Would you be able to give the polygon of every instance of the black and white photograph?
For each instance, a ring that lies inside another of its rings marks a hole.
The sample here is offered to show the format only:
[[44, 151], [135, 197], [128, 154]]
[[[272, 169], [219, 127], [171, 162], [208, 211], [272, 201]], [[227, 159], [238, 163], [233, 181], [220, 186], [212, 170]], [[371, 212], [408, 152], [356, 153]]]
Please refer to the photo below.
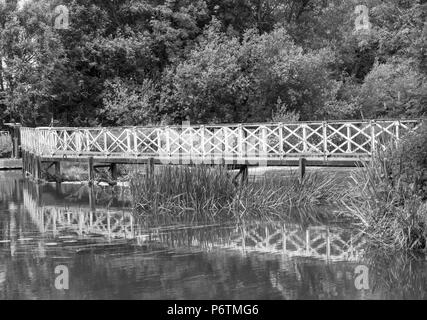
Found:
[[264, 303], [304, 300], [427, 300], [427, 0], [0, 0], [0, 300], [136, 300], [152, 311], [151, 319], [233, 318], [272, 319]]

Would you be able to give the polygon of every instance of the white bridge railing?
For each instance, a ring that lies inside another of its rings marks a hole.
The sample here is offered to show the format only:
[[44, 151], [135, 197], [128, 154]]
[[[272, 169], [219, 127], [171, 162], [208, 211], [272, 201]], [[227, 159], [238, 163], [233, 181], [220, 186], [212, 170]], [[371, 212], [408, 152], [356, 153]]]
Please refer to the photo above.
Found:
[[122, 158], [130, 159], [143, 157], [159, 159], [169, 163], [186, 160], [203, 163], [211, 161], [240, 162], [251, 162], [260, 164], [265, 161], [284, 160], [301, 157], [316, 159], [358, 159], [371, 156], [378, 148], [396, 140], [420, 124], [421, 120], [404, 120], [400, 121], [369, 121], [349, 122], [345, 121], [298, 123], [277, 123], [195, 126], [160, 127], [72, 128], [21, 128], [22, 149], [43, 157], [62, 157], [77, 158], [81, 157]]

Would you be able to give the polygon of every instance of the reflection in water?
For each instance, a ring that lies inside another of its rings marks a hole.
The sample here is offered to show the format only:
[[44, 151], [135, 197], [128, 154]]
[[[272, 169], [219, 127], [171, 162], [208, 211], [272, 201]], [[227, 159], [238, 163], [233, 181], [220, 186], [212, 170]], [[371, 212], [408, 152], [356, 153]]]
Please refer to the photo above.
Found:
[[[426, 287], [425, 273], [414, 272], [415, 262], [383, 261], [378, 257], [367, 259], [361, 235], [348, 230], [332, 226], [314, 225], [303, 228], [296, 223], [280, 222], [263, 223], [255, 222], [236, 225], [170, 226], [151, 226], [138, 222], [131, 213], [129, 193], [123, 188], [91, 188], [79, 185], [45, 186], [41, 187], [13, 177], [1, 177], [0, 194], [0, 299], [27, 298], [101, 299], [120, 298], [143, 299], [321, 299], [409, 298], [423, 298]], [[54, 270], [56, 265], [67, 265], [70, 270], [70, 291], [59, 291], [54, 288]], [[354, 284], [356, 265], [370, 264], [371, 290], [357, 290]], [[405, 268], [411, 262], [411, 274]], [[423, 262], [418, 262], [415, 268], [422, 268]], [[395, 266], [393, 276], [386, 276]]]
[[171, 248], [192, 247], [208, 250], [215, 248], [226, 249], [235, 249], [246, 252], [282, 253], [289, 257], [307, 257], [330, 260], [340, 260], [357, 261], [363, 252], [361, 235], [345, 229], [335, 228], [324, 226], [313, 226], [302, 229], [300, 225], [283, 222], [242, 224], [238, 226], [220, 226], [216, 225], [208, 226], [173, 226], [172, 228], [162, 227], [146, 229], [135, 225], [131, 209], [110, 208], [96, 211], [94, 190], [86, 186], [80, 187], [77, 193], [83, 198], [82, 189], [89, 192], [89, 205], [85, 206], [81, 204], [53, 205], [45, 204], [39, 205], [36, 200], [40, 191], [37, 190], [38, 186], [34, 187], [35, 191], [30, 191], [30, 184], [26, 182], [23, 189], [23, 203], [33, 222], [42, 234], [51, 233], [56, 236], [64, 232], [79, 235], [95, 235], [102, 236], [108, 239], [137, 239], [139, 244], [144, 244], [147, 240], [159, 242]]

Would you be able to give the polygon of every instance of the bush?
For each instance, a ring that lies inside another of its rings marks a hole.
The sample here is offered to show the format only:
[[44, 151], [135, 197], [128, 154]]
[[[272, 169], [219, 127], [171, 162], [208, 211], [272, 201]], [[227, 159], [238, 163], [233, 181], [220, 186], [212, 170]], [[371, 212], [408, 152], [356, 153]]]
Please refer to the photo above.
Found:
[[427, 126], [425, 122], [419, 129], [409, 134], [397, 145], [390, 145], [386, 152], [381, 152], [362, 168], [352, 174], [353, 182], [350, 186], [349, 198], [347, 203], [347, 207], [357, 226], [371, 240], [373, 245], [392, 250], [420, 250], [426, 248], [427, 236], [427, 190], [426, 186], [427, 180]]
[[9, 135], [2, 135], [0, 132], [0, 158], [7, 158], [11, 156], [12, 150], [12, 143], [11, 139]]
[[391, 179], [394, 184], [398, 185], [407, 184], [413, 189], [415, 194], [421, 196], [425, 201], [427, 198], [427, 122], [424, 122], [416, 131], [410, 132], [397, 147], [391, 146], [386, 153], [389, 179]]
[[421, 116], [425, 113], [425, 104], [427, 97], [427, 83], [425, 77], [420, 73], [408, 62], [401, 62], [397, 61], [384, 64], [375, 64], [372, 70], [366, 77], [364, 83], [361, 88], [359, 97], [365, 118], [391, 117], [406, 117], [411, 118]]
[[173, 123], [188, 118], [193, 122], [203, 123], [210, 122], [256, 122], [265, 121], [273, 116], [277, 118], [300, 118], [306, 120], [315, 118], [323, 119], [325, 115], [324, 108], [334, 106], [341, 107], [337, 97], [340, 82], [331, 79], [329, 70], [334, 61], [334, 54], [328, 49], [306, 52], [295, 44], [283, 28], [279, 28], [268, 34], [259, 35], [256, 31], [250, 30], [245, 33], [242, 40], [219, 31], [219, 27], [213, 24], [206, 32], [197, 45], [189, 54], [189, 58], [172, 68], [168, 68], [164, 74], [160, 105], [163, 111], [173, 118]]

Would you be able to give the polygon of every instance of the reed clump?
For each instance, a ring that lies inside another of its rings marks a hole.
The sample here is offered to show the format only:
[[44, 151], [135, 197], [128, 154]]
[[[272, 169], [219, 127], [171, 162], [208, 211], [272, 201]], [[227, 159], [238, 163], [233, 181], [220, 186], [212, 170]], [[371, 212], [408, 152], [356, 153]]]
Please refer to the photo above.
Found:
[[331, 203], [338, 201], [342, 187], [335, 174], [313, 173], [308, 173], [301, 182], [295, 173], [288, 177], [252, 179], [242, 184], [235, 181], [235, 174], [221, 167], [209, 167], [205, 166], [187, 167], [167, 166], [161, 168], [154, 174], [147, 172], [136, 172], [131, 176], [130, 185], [135, 210], [139, 216], [193, 217], [193, 220], [218, 220], [234, 218], [268, 218], [272, 219], [286, 215], [291, 207], [310, 206]]
[[345, 202], [348, 210], [357, 228], [364, 232], [371, 245], [390, 250], [426, 250], [427, 230], [427, 205], [426, 201], [427, 191], [427, 128], [425, 123], [420, 129], [406, 137], [398, 144], [393, 143], [384, 151], [379, 151], [372, 161], [365, 164], [363, 168], [352, 173], [351, 178], [349, 197]]

